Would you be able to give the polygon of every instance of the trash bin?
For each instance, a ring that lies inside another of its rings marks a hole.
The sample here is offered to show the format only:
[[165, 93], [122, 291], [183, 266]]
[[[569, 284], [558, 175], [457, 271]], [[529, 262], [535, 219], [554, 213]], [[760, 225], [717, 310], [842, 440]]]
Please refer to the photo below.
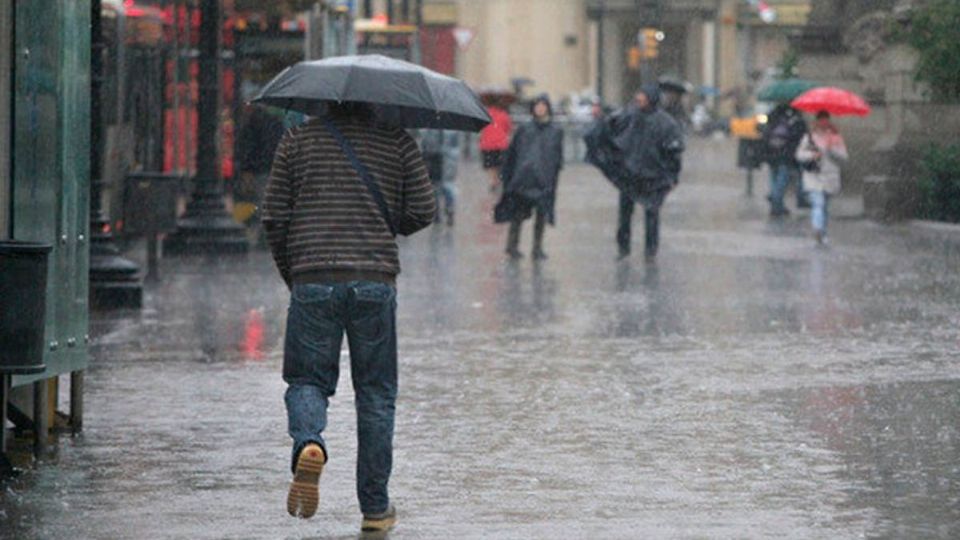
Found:
[[0, 242], [0, 374], [29, 374], [42, 372], [45, 368], [43, 363], [47, 272], [48, 256], [52, 248], [49, 244], [5, 240]]

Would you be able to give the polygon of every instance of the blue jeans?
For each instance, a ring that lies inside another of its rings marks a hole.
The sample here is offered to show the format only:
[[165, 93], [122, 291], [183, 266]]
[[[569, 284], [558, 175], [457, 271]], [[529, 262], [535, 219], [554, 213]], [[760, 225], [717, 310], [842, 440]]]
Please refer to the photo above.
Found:
[[337, 388], [342, 340], [345, 332], [349, 343], [358, 431], [357, 493], [362, 513], [369, 514], [386, 511], [389, 505], [388, 483], [392, 467], [392, 446], [397, 384], [396, 291], [392, 286], [375, 282], [360, 281], [341, 284], [298, 284], [293, 287], [285, 337], [283, 377], [288, 386], [285, 397], [290, 435], [293, 439], [292, 469], [303, 446], [311, 442], [319, 444], [329, 456], [321, 433], [326, 429], [328, 401]]
[[811, 217], [813, 229], [818, 232], [826, 232], [827, 225], [829, 217], [829, 203], [830, 195], [823, 191], [809, 191], [807, 193], [812, 206]]
[[791, 167], [786, 164], [770, 165], [770, 192], [768, 197], [771, 207], [771, 213], [777, 215], [786, 213], [786, 208], [784, 204], [784, 199], [791, 177]]
[[[445, 213], [449, 215], [454, 213], [456, 204], [456, 186], [453, 182], [445, 181], [446, 182], [434, 183], [434, 186], [438, 209], [443, 208]], [[437, 211], [437, 220], [439, 221], [441, 213]]]

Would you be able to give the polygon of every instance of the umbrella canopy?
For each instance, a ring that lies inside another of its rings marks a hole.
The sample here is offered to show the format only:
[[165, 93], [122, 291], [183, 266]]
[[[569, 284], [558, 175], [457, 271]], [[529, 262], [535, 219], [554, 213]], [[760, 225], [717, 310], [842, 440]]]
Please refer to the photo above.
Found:
[[304, 61], [287, 68], [268, 83], [253, 101], [315, 116], [324, 115], [330, 102], [357, 102], [371, 105], [377, 120], [383, 123], [405, 128], [428, 128], [479, 131], [491, 121], [484, 107], [470, 88], [460, 80], [437, 73], [418, 65], [378, 55], [361, 55], [336, 57], [314, 61]]
[[837, 87], [820, 87], [805, 92], [792, 101], [791, 105], [795, 108], [806, 112], [815, 113], [825, 111], [833, 115], [841, 116], [845, 115], [866, 116], [871, 112], [871, 108], [862, 97], [852, 92]]
[[817, 83], [803, 79], [793, 78], [777, 80], [763, 88], [758, 94], [757, 99], [761, 101], [784, 103], [790, 102], [801, 94], [820, 85]]
[[685, 94], [692, 91], [693, 85], [690, 83], [675, 77], [667, 76], [663, 76], [658, 79], [658, 83], [662, 91], [673, 92], [683, 94]]

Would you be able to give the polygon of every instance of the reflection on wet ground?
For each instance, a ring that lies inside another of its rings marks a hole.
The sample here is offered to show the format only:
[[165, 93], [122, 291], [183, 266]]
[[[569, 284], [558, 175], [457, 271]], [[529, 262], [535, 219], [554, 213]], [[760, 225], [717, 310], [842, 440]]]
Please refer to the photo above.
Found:
[[[393, 494], [401, 522], [390, 538], [886, 538], [960, 538], [960, 273], [960, 241], [938, 238], [909, 227], [884, 227], [850, 219], [834, 221], [830, 249], [814, 249], [802, 217], [770, 224], [761, 200], [744, 200], [729, 145], [695, 140], [684, 181], [665, 207], [663, 253], [655, 266], [634, 260], [615, 262], [616, 193], [589, 168], [571, 167], [562, 176], [558, 227], [547, 232], [548, 262], [507, 262], [502, 254], [505, 231], [488, 220], [493, 203], [479, 170], [469, 166], [460, 182], [464, 206], [454, 231], [438, 227], [404, 242], [404, 273], [400, 283], [401, 381]], [[301, 523], [285, 516], [287, 442], [279, 368], [287, 296], [264, 252], [241, 259], [164, 260], [165, 280], [151, 290], [142, 313], [101, 315], [93, 322], [96, 339], [88, 382], [86, 433], [60, 442], [56, 457], [4, 486], [0, 499], [0, 538], [357, 538], [359, 517], [353, 487], [355, 432], [351, 386], [344, 379], [330, 411], [330, 462], [322, 480], [321, 509], [315, 519]]]

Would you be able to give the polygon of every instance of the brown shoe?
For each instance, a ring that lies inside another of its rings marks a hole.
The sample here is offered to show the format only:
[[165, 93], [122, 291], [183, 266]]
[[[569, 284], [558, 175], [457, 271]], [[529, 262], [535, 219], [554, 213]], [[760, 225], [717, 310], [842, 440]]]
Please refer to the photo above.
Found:
[[312, 517], [317, 510], [319, 499], [318, 483], [326, 460], [325, 452], [318, 444], [310, 443], [304, 447], [298, 458], [293, 480], [290, 485], [287, 502], [288, 513], [292, 516], [306, 519]]
[[378, 514], [364, 514], [361, 526], [362, 532], [376, 532], [387, 531], [396, 525], [397, 519], [395, 507], [391, 504], [386, 511]]

